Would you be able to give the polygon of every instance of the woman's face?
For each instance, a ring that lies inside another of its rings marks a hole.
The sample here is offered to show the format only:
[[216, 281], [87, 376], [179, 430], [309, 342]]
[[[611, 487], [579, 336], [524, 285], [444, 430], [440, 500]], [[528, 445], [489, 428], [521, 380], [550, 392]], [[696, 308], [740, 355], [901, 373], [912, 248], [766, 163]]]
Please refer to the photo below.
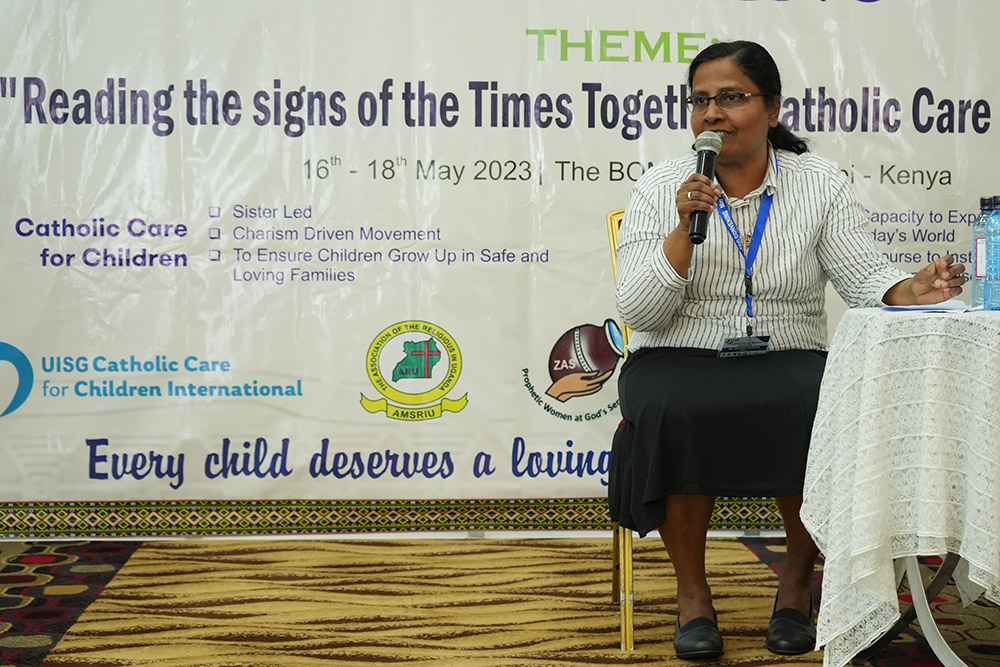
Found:
[[[717, 132], [722, 138], [722, 149], [717, 162], [721, 165], [739, 165], [756, 161], [767, 152], [767, 135], [769, 128], [777, 125], [779, 106], [776, 102], [769, 107], [762, 96], [747, 97], [735, 108], [723, 109], [714, 101], [710, 101], [706, 110], [701, 113], [693, 113], [691, 120], [695, 136], [706, 130]], [[727, 92], [760, 93], [759, 89], [752, 81], [731, 59], [725, 58], [706, 62], [699, 66], [693, 77], [691, 95], [711, 97]]]

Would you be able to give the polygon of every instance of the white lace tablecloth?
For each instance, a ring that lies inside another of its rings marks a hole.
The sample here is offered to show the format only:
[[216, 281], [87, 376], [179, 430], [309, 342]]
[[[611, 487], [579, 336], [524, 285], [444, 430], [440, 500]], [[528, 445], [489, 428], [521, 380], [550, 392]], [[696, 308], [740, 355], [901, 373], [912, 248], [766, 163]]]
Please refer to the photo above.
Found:
[[878, 309], [848, 310], [836, 329], [825, 371], [808, 460], [801, 517], [824, 554], [823, 590], [817, 628], [817, 646], [825, 646], [824, 666], [843, 666], [857, 653], [878, 639], [900, 616], [893, 559], [905, 556], [957, 553], [962, 557], [954, 576], [965, 605], [982, 595], [1000, 604], [1000, 312], [947, 313], [889, 312]]

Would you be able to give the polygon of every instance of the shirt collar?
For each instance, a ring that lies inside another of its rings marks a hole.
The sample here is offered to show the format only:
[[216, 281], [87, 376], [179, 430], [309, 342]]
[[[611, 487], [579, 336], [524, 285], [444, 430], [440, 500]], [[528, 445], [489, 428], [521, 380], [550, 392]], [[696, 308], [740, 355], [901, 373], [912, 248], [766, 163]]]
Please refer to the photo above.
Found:
[[773, 195], [777, 189], [778, 178], [777, 165], [777, 157], [772, 145], [768, 141], [768, 166], [764, 181], [762, 185]]

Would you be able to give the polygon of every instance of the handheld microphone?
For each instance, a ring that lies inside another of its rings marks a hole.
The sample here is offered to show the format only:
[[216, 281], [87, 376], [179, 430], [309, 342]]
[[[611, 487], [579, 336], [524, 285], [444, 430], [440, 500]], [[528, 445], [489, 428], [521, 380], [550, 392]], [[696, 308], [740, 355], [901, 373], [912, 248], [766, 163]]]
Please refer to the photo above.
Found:
[[[696, 139], [693, 147], [697, 152], [697, 173], [704, 175], [714, 181], [715, 166], [717, 157], [722, 147], [722, 139], [718, 133], [711, 131], [703, 131]], [[705, 240], [707, 231], [709, 212], [700, 210], [694, 212], [691, 218], [689, 228], [689, 238], [693, 244], [700, 244]]]

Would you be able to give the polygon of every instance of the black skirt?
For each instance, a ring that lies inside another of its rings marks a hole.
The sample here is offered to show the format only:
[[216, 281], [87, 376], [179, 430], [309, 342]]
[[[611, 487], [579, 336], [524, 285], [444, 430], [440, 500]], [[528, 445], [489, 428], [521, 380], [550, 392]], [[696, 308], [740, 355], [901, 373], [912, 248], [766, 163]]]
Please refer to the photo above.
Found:
[[679, 348], [647, 348], [631, 353], [623, 365], [618, 384], [623, 419], [613, 439], [609, 478], [609, 503], [612, 519], [644, 535], [660, 526], [665, 519], [665, 496], [675, 494], [753, 497], [789, 496], [802, 494], [808, 447], [827, 353], [815, 351], [785, 351], [756, 356], [718, 359], [714, 350]]

